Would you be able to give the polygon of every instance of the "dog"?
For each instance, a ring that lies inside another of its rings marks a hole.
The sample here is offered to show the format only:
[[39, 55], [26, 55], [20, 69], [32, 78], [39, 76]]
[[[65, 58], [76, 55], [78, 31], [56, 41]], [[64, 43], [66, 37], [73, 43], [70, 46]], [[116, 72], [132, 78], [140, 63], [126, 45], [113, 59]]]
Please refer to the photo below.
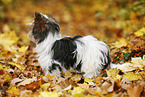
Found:
[[63, 71], [64, 74], [67, 70], [71, 71], [74, 70], [78, 72], [82, 73], [83, 77], [85, 77], [90, 78], [98, 76], [110, 63], [109, 53], [109, 49], [107, 45], [103, 42], [98, 40], [92, 36], [91, 35], [85, 36], [83, 36], [77, 35], [71, 38], [72, 37], [61, 37], [59, 25], [53, 17], [49, 14], [43, 15], [42, 13], [36, 12], [35, 13], [34, 20], [32, 24], [33, 26], [32, 31], [29, 32], [28, 35], [36, 44], [36, 48], [35, 49], [38, 55], [38, 61], [40, 64], [41, 68], [45, 71], [45, 75], [50, 74], [50, 75], [54, 75], [56, 77], [60, 77]]

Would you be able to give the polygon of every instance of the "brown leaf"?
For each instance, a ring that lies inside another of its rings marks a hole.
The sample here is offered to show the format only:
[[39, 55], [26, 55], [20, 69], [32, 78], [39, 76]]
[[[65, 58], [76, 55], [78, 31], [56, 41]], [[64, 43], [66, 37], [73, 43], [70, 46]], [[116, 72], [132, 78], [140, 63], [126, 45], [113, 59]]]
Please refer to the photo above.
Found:
[[28, 90], [32, 90], [34, 93], [38, 88], [39, 90], [40, 86], [39, 82], [32, 82], [29, 84], [25, 85]]
[[3, 75], [5, 72], [3, 69], [0, 69], [0, 75]]
[[93, 88], [89, 88], [88, 90], [87, 88], [85, 92], [84, 90], [84, 94], [88, 94], [95, 95], [96, 94], [96, 90]]
[[143, 87], [140, 85], [132, 85], [128, 88], [127, 92], [129, 96], [130, 97], [140, 97], [141, 92], [143, 91]]
[[117, 90], [121, 88], [120, 81], [119, 80], [116, 80], [114, 84], [114, 91], [119, 91]]

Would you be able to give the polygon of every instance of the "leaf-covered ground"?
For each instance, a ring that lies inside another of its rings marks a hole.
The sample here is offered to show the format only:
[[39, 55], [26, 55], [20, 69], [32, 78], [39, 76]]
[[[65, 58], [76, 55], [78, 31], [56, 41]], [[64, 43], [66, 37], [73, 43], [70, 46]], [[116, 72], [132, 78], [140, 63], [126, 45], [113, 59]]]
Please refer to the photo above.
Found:
[[[31, 97], [35, 96], [44, 97], [145, 97], [145, 21], [145, 0], [91, 0], [47, 0], [25, 0], [25, 2], [21, 0], [1, 0], [0, 3], [0, 97], [12, 97], [16, 96], [25, 97]], [[77, 34], [82, 35], [87, 35], [91, 34], [98, 39], [106, 42], [110, 49], [110, 54], [111, 62], [118, 64], [126, 63], [126, 66], [118, 70], [117, 68], [104, 70], [99, 76], [91, 79], [87, 78], [82, 78], [82, 75], [78, 74], [74, 74], [68, 71], [66, 73], [64, 77], [56, 78], [50, 75], [44, 76], [44, 72], [42, 71], [37, 59], [37, 55], [35, 52], [35, 44], [27, 37], [27, 33], [30, 31], [31, 27], [25, 25], [25, 24], [33, 21], [33, 16], [35, 11], [52, 14], [56, 20], [60, 24], [62, 36], [73, 36]]]

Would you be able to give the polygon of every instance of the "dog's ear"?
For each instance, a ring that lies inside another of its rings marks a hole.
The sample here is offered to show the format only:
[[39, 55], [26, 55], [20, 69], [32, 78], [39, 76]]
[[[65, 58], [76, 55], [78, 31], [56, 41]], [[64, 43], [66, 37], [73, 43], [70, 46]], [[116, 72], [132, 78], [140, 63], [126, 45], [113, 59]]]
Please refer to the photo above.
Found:
[[39, 21], [44, 19], [42, 18], [44, 18], [42, 14], [38, 12], [35, 12], [35, 16], [34, 17], [35, 21], [38, 20]]
[[46, 25], [47, 19], [43, 16], [44, 15], [38, 12], [35, 12], [34, 19], [34, 23], [32, 33], [34, 36], [35, 40], [39, 40], [43, 37], [45, 37], [43, 35], [45, 34], [44, 31], [46, 32], [45, 29], [46, 31], [47, 23]]
[[45, 23], [48, 21], [44, 16], [44, 15], [38, 12], [35, 12], [34, 21], [34, 26], [36, 29], [34, 30], [37, 30], [39, 32], [43, 32], [46, 28], [47, 24]]
[[47, 14], [48, 15], [45, 15], [41, 14], [43, 13], [35, 12], [33, 26], [32, 33], [36, 41], [37, 39], [39, 44], [41, 42], [47, 37], [47, 35], [50, 33], [54, 34], [53, 35], [60, 32], [58, 31], [60, 30], [59, 27], [58, 23], [56, 22], [54, 18], [50, 17], [52, 16]]

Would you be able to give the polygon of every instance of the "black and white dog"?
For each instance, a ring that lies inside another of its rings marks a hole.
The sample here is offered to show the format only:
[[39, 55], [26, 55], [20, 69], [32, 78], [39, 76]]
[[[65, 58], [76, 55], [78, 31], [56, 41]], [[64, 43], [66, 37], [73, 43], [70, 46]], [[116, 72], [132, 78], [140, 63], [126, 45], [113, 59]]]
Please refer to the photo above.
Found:
[[38, 12], [35, 12], [35, 16], [33, 24], [33, 28], [32, 31], [28, 34], [31, 38], [36, 44], [36, 53], [37, 51], [39, 57], [38, 60], [40, 64], [42, 69], [45, 70], [45, 74], [47, 75], [48, 74], [54, 75], [57, 77], [61, 76], [61, 73], [64, 72], [65, 74], [66, 70], [70, 70], [71, 71], [72, 69], [76, 71], [76, 72], [80, 72], [84, 73], [83, 76], [86, 77], [91, 78], [100, 74], [102, 70], [106, 68], [110, 63], [109, 54], [109, 50], [107, 46], [104, 42], [98, 40], [92, 36], [91, 35], [83, 37], [81, 36], [74, 36], [73, 38], [69, 37], [61, 37], [59, 25], [55, 20], [56, 19], [52, 18], [49, 14], [44, 15]]

